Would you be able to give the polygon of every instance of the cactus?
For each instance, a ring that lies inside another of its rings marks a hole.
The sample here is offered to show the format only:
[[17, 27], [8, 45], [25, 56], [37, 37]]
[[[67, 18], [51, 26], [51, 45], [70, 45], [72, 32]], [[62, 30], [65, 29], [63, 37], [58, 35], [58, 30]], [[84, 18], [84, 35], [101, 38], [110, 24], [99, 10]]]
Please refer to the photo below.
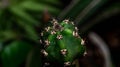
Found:
[[60, 23], [57, 22], [57, 20], [53, 19], [53, 22], [52, 20], [50, 24], [49, 22], [49, 26], [48, 24], [41, 33], [41, 37], [40, 42], [42, 46], [43, 50], [42, 48], [41, 51], [42, 54], [45, 58], [44, 64], [46, 65], [50, 65], [50, 67], [52, 63], [54, 65], [56, 63], [62, 66], [59, 67], [73, 66], [72, 65], [73, 61], [84, 54], [85, 53], [85, 49], [83, 40], [82, 39], [79, 35], [78, 30], [77, 26], [76, 28], [73, 22], [68, 20], [64, 20]]

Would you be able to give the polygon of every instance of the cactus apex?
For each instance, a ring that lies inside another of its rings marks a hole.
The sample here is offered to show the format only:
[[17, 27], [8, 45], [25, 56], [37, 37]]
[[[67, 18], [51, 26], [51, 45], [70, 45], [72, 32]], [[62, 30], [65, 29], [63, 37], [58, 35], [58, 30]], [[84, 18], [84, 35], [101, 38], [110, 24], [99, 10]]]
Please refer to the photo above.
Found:
[[58, 31], [62, 31], [63, 29], [63, 27], [58, 23], [54, 23], [53, 26], [53, 30]]

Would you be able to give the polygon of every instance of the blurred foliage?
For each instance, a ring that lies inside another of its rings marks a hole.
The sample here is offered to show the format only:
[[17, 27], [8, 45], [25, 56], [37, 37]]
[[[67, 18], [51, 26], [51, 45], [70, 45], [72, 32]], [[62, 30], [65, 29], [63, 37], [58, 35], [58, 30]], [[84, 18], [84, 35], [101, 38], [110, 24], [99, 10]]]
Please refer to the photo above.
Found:
[[[41, 16], [44, 11], [48, 11], [50, 13], [54, 16], [58, 13], [60, 12], [60, 2], [57, 0], [50, 0], [52, 1], [46, 0], [42, 1], [36, 0], [9, 0], [11, 1], [6, 0], [2, 0], [1, 3], [2, 3], [0, 7], [0, 33], [1, 33], [0, 35], [0, 39], [1, 41], [5, 41], [18, 38], [27, 38], [31, 39], [35, 41], [38, 39], [38, 36], [36, 35], [37, 33], [35, 29], [35, 27], [37, 27], [41, 26], [41, 22], [40, 20]], [[57, 6], [53, 6], [57, 4], [58, 4]]]
[[58, 17], [59, 20], [64, 20], [62, 19], [68, 18], [71, 20], [75, 21], [80, 30], [81, 34], [87, 33], [91, 27], [98, 23], [99, 23], [110, 17], [111, 17], [114, 15], [120, 14], [120, 1], [114, 0], [116, 1], [108, 0], [72, 0], [70, 4], [64, 7], [67, 7], [65, 8], [62, 7], [63, 3], [59, 0], [0, 0], [0, 67], [18, 67], [22, 65], [28, 67], [41, 67], [41, 57], [39, 56], [39, 52], [40, 46], [38, 42], [39, 42], [39, 35], [40, 31], [43, 26], [43, 16], [44, 12], [48, 12], [49, 15], [50, 13], [50, 17]]
[[[39, 36], [38, 36], [40, 32], [38, 32], [40, 29], [43, 23], [42, 22], [42, 17], [44, 13], [44, 12], [48, 12], [52, 16], [57, 16], [61, 9], [61, 2], [58, 0], [1, 0], [0, 3], [0, 67], [2, 66], [5, 67], [18, 67], [22, 65], [25, 66], [37, 67], [41, 67], [39, 61], [42, 61], [39, 59], [40, 57], [38, 50], [33, 46], [38, 45], [39, 40]], [[33, 53], [34, 55], [30, 57], [31, 59], [29, 63], [28, 62], [26, 58], [29, 57], [29, 52], [32, 50], [35, 50], [35, 52], [33, 51]]]

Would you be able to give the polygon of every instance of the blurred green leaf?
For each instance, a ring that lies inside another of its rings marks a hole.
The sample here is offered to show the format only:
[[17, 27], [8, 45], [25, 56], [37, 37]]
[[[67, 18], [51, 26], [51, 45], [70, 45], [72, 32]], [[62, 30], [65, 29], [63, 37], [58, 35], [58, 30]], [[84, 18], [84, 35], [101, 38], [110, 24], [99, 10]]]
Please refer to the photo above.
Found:
[[3, 44], [0, 40], [0, 54], [1, 56], [1, 52], [3, 48]]
[[105, 4], [109, 1], [107, 0], [94, 0], [90, 2], [81, 12], [80, 14], [79, 12], [79, 16], [78, 14], [75, 20], [75, 22], [78, 22], [76, 24], [80, 25], [81, 24], [85, 22], [85, 20], [87, 20], [89, 18], [98, 10]]
[[1, 56], [3, 65], [3, 67], [17, 67], [25, 61], [29, 51], [31, 50], [32, 46], [31, 47], [30, 43], [25, 42], [21, 41], [15, 41], [11, 43], [6, 46], [2, 52]]
[[[52, 5], [57, 5], [57, 7], [62, 5], [61, 4], [60, 0], [36, 0], [36, 1], [37, 2], [44, 3]], [[32, 0], [34, 1], [35, 1], [35, 0]]]
[[31, 26], [27, 24], [23, 21], [22, 20], [18, 20], [18, 23], [26, 32], [25, 36], [23, 33], [23, 36], [35, 41], [39, 40], [38, 39], [37, 33], [35, 29]]
[[46, 2], [59, 5], [60, 4], [59, 0], [43, 0]]
[[[62, 20], [65, 18], [71, 18], [71, 20], [75, 20], [73, 21], [77, 22], [78, 25], [84, 22], [82, 21], [85, 20], [89, 17], [98, 9], [109, 0], [77, 0], [79, 1], [75, 4], [74, 4], [72, 8], [70, 7], [66, 8], [69, 9], [67, 11], [65, 10], [64, 9], [59, 17], [61, 21]], [[69, 4], [69, 5], [73, 5], [71, 4], [73, 3]]]
[[[0, 25], [1, 23], [1, 21], [2, 17], [1, 19], [2, 15], [2, 10], [0, 10]], [[1, 25], [0, 26], [0, 31], [1, 29]]]
[[64, 20], [64, 18], [68, 18], [75, 19], [76, 18], [76, 14], [77, 16], [89, 3], [93, 0], [74, 0], [71, 2], [74, 2], [74, 4], [72, 3], [68, 4], [70, 5], [66, 7], [67, 8], [63, 10], [59, 17], [61, 19], [59, 20]]
[[[66, 14], [65, 12], [65, 16], [64, 14], [62, 18], [69, 18], [69, 17], [73, 19], [77, 18], [76, 17], [76, 15], [78, 15], [89, 3], [93, 0], [79, 0]], [[72, 5], [72, 4], [73, 3], [69, 4]], [[63, 12], [64, 12], [64, 11], [63, 10]]]
[[17, 35], [17, 33], [13, 33], [15, 32], [8, 30], [4, 30], [6, 31], [0, 31], [0, 41], [2, 42], [6, 41], [10, 39], [15, 39]]
[[57, 5], [61, 2], [58, 0], [10, 0], [9, 2], [9, 6], [7, 6], [4, 8], [0, 8], [0, 34], [1, 32], [0, 37], [1, 37], [0, 40], [4, 41], [5, 42], [6, 40], [10, 40], [17, 39], [20, 37], [20, 38], [24, 37], [29, 40], [34, 40], [35, 42], [38, 38], [37, 33], [35, 28], [41, 27], [42, 24], [40, 23], [42, 19], [43, 13], [46, 11], [48, 11], [49, 14], [53, 16], [57, 15], [60, 11], [61, 7], [60, 9], [60, 5]]
[[26, 23], [36, 25], [38, 24], [38, 21], [37, 21], [28, 14], [22, 9], [19, 7], [13, 6], [15, 7], [11, 7], [10, 9], [13, 14], [24, 20], [26, 20]]
[[47, 4], [42, 3], [38, 3], [30, 1], [26, 1], [22, 3], [21, 2], [20, 7], [23, 8], [33, 11], [42, 12], [46, 10], [49, 12], [51, 12], [55, 14], [56, 13], [60, 12], [60, 10], [59, 9]]
[[0, 9], [0, 17], [2, 13], [2, 12]]

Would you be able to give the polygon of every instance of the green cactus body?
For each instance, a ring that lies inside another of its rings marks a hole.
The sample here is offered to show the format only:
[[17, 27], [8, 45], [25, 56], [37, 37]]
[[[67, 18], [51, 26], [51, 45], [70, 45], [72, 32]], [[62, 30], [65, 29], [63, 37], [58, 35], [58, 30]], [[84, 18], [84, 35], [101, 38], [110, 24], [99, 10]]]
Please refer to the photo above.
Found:
[[74, 60], [79, 57], [83, 55], [85, 51], [85, 47], [84, 46], [82, 42], [81, 44], [82, 40], [80, 36], [79, 36], [77, 27], [74, 26], [73, 22], [68, 21], [70, 20], [65, 20], [60, 23], [59, 23], [54, 19], [41, 33], [41, 39], [40, 41], [43, 47], [44, 48], [40, 51], [43, 53], [47, 60], [47, 62], [55, 62], [65, 66], [67, 66], [71, 65]]

